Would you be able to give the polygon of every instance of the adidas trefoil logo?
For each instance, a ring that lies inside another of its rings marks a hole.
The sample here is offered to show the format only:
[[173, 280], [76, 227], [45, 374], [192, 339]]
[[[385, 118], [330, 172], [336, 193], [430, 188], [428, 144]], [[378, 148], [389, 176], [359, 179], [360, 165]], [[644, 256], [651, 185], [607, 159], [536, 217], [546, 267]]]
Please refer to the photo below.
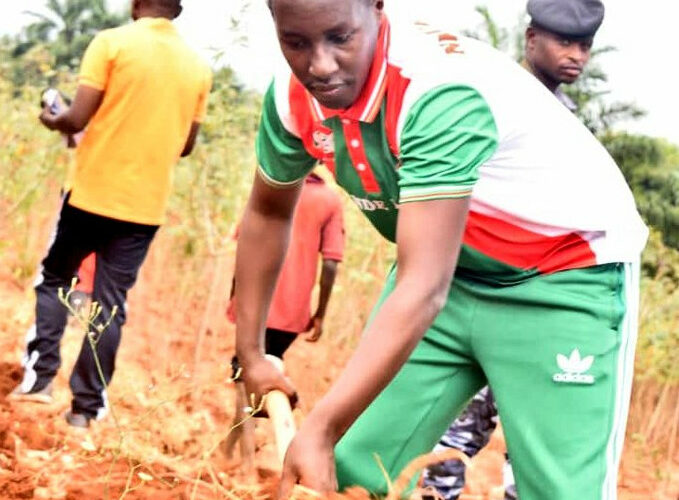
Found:
[[582, 358], [577, 348], [571, 352], [569, 358], [562, 354], [557, 354], [556, 359], [558, 365], [562, 372], [554, 374], [552, 378], [554, 382], [559, 383], [584, 384], [589, 385], [594, 384], [594, 376], [585, 373], [591, 368], [594, 361], [594, 357], [590, 355]]

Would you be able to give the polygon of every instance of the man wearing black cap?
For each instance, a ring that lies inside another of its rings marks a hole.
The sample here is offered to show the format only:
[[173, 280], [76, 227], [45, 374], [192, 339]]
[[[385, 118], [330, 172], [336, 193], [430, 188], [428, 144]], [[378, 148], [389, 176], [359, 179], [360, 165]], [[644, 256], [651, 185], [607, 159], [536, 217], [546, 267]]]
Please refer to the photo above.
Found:
[[603, 20], [604, 6], [600, 0], [529, 0], [527, 10], [531, 18], [530, 24], [526, 30], [525, 39], [526, 43], [525, 58], [522, 64], [532, 73], [572, 111], [575, 111], [575, 104], [559, 89], [560, 84], [573, 84], [581, 74], [590, 57], [590, 52], [594, 36]]
[[[572, 112], [577, 111], [577, 105], [560, 89], [560, 84], [572, 84], [578, 79], [589, 60], [594, 37], [603, 20], [605, 7], [600, 0], [528, 0], [527, 11], [531, 19], [525, 33], [525, 53], [521, 65], [529, 71]], [[468, 406], [442, 437], [434, 451], [455, 448], [472, 457], [487, 445], [498, 421], [498, 411], [493, 394], [488, 386], [476, 394]], [[465, 482], [465, 464], [460, 460], [450, 460], [430, 466], [424, 473], [424, 485], [436, 489], [445, 500], [456, 500], [462, 492]], [[504, 500], [517, 500], [518, 496], [510, 464], [508, 459], [503, 471]]]

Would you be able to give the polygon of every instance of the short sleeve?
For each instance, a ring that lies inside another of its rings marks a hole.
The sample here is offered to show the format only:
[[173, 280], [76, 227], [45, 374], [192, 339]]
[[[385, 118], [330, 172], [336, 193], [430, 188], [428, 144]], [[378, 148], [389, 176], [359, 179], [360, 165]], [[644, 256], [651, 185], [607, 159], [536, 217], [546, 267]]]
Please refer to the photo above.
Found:
[[330, 216], [322, 228], [321, 243], [321, 253], [324, 259], [342, 261], [344, 253], [345, 235], [342, 206], [340, 201], [334, 193], [331, 193], [332, 210]]
[[400, 148], [401, 166], [399, 170], [400, 203], [470, 196], [479, 176], [478, 168], [491, 157], [497, 148], [498, 135], [494, 117], [484, 98], [473, 88], [456, 85], [445, 85], [428, 92], [415, 102], [407, 115], [401, 135]]
[[296, 137], [285, 128], [277, 111], [274, 83], [272, 83], [265, 94], [263, 103], [261, 120], [256, 140], [256, 152], [259, 165], [259, 171], [264, 181], [276, 187], [283, 187], [290, 186], [302, 181], [315, 165], [316, 159], [307, 153], [300, 138]]
[[100, 90], [105, 90], [109, 81], [109, 77], [113, 63], [112, 52], [110, 45], [110, 41], [107, 36], [106, 31], [104, 31], [95, 36], [87, 48], [83, 57], [77, 83]]
[[203, 83], [203, 87], [199, 96], [193, 121], [198, 123], [202, 123], [207, 113], [208, 98], [212, 87], [212, 72], [210, 68], [206, 66], [204, 70], [205, 71], [205, 75]]

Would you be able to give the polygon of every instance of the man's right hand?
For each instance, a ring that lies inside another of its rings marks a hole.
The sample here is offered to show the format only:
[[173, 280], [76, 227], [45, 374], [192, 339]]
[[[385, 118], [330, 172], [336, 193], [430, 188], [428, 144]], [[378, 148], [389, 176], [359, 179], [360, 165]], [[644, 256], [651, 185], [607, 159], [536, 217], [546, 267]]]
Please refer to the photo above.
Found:
[[307, 326], [306, 331], [310, 333], [303, 339], [308, 342], [317, 342], [320, 338], [323, 332], [323, 317], [313, 316], [310, 320]]
[[47, 128], [50, 130], [55, 130], [55, 119], [57, 115], [53, 114], [49, 106], [44, 106], [41, 113], [39, 117], [40, 122]]
[[286, 394], [290, 399], [292, 407], [296, 404], [298, 397], [295, 389], [289, 378], [284, 375], [274, 364], [263, 356], [259, 355], [240, 362], [242, 368], [242, 372], [241, 376], [244, 381], [250, 403], [254, 408], [258, 408], [261, 402], [262, 396], [273, 390], [279, 390]]

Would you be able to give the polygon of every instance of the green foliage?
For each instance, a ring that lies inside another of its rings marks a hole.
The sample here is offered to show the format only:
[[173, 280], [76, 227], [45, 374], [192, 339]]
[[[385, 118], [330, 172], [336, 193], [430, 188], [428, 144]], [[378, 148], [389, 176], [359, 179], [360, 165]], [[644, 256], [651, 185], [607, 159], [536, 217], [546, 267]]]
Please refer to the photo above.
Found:
[[636, 362], [637, 379], [674, 384], [679, 383], [679, 281], [679, 172], [679, 148], [659, 139], [622, 133], [607, 133], [600, 140], [619, 165], [632, 189], [640, 211], [646, 221], [654, 227], [651, 231], [648, 244], [642, 256], [642, 300], [640, 314], [640, 326]]
[[465, 30], [464, 35], [481, 40], [500, 50], [508, 53], [517, 61], [521, 61], [524, 57], [524, 34], [526, 26], [522, 16], [512, 28], [501, 27], [492, 16], [487, 6], [478, 6], [474, 9], [482, 18], [481, 24], [472, 30]]
[[600, 62], [603, 55], [616, 51], [616, 47], [608, 46], [592, 49], [590, 60], [584, 69], [582, 74], [573, 84], [564, 86], [564, 91], [575, 103], [577, 107], [576, 114], [587, 127], [595, 134], [607, 133], [617, 123], [642, 118], [646, 112], [633, 103], [622, 101], [611, 101], [607, 98], [611, 92], [608, 87], [608, 76], [602, 68]]
[[0, 189], [0, 198], [4, 204], [0, 208], [0, 219], [7, 220], [17, 212], [29, 208], [32, 202], [44, 195], [47, 179], [56, 174], [65, 177], [65, 169], [67, 162], [67, 155], [56, 134], [51, 134], [40, 125], [37, 119], [39, 111], [39, 92], [33, 88], [25, 88], [16, 100], [7, 82], [0, 81], [0, 101], [3, 112], [3, 121], [0, 125]]
[[201, 133], [193, 155], [181, 162], [176, 171], [175, 191], [171, 205], [171, 213], [176, 213], [178, 217], [187, 218], [191, 222], [185, 225], [185, 233], [188, 238], [184, 247], [187, 252], [194, 252], [205, 243], [210, 254], [224, 249], [232, 234], [237, 219], [245, 204], [256, 166], [253, 145], [258, 123], [262, 97], [256, 93], [242, 88], [230, 68], [223, 68], [216, 72], [207, 117], [201, 128]]
[[637, 353], [637, 378], [648, 379], [663, 383], [679, 383], [679, 316], [677, 312], [679, 308], [679, 252], [663, 245], [659, 231], [652, 231], [642, 261], [642, 269], [644, 277], [642, 284], [642, 299], [640, 313], [640, 329]]
[[54, 60], [55, 67], [66, 67], [70, 69], [76, 68], [86, 48], [96, 33], [103, 29], [119, 26], [125, 22], [130, 16], [125, 13], [113, 13], [108, 10], [105, 0], [47, 0], [44, 13], [29, 11], [25, 12], [36, 20], [24, 28], [15, 42], [12, 52], [13, 58], [20, 58], [38, 46], [42, 46], [46, 48]]
[[601, 136], [601, 141], [620, 167], [635, 196], [639, 210], [647, 222], [661, 231], [664, 243], [674, 248], [679, 248], [679, 148], [659, 139], [622, 133], [609, 133]]

